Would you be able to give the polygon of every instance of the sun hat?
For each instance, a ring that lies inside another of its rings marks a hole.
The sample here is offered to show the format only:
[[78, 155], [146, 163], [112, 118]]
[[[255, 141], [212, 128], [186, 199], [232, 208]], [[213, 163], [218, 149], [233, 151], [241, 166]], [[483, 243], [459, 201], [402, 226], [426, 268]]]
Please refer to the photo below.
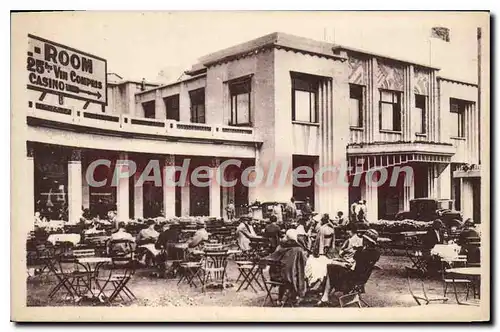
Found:
[[362, 237], [371, 242], [375, 244], [377, 243], [378, 237], [379, 235], [377, 231], [373, 229], [368, 229], [363, 235]]

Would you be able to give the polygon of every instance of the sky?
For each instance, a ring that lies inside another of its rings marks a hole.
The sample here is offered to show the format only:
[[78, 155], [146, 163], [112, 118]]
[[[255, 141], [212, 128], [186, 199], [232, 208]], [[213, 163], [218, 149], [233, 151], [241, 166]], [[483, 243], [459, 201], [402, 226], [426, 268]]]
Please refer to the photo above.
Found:
[[[27, 43], [26, 35], [30, 33], [107, 59], [109, 72], [114, 72], [127, 79], [138, 80], [144, 78], [149, 81], [164, 83], [176, 80], [184, 70], [189, 69], [201, 56], [277, 31], [362, 49], [392, 57], [440, 67], [440, 76], [477, 83], [477, 50], [476, 27], [487, 24], [489, 19], [485, 14], [441, 12], [437, 13], [401, 12], [321, 12], [317, 11], [301, 12], [200, 12], [69, 12], [47, 13], [14, 13], [12, 19], [13, 43]], [[431, 37], [431, 28], [437, 26], [450, 28], [451, 42], [447, 43]]]

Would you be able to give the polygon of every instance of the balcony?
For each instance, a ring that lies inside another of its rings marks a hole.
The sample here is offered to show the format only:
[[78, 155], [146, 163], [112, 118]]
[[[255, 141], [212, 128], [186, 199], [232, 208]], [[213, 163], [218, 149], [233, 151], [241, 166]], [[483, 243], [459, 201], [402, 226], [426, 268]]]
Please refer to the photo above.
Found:
[[29, 108], [27, 114], [28, 125], [52, 127], [61, 129], [66, 128], [76, 131], [88, 133], [109, 134], [117, 136], [175, 141], [208, 141], [212, 143], [227, 144], [233, 143], [249, 145], [262, 144], [257, 138], [253, 128], [245, 128], [220, 125], [191, 123], [145, 118], [139, 118], [126, 115], [119, 115], [91, 112], [64, 107], [59, 107], [37, 103]]

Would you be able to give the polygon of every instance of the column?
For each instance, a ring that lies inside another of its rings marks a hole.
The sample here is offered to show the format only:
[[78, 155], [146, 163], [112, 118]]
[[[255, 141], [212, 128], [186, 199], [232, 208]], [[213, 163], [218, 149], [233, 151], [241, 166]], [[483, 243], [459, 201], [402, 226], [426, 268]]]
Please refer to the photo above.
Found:
[[190, 172], [188, 172], [188, 174], [184, 183], [181, 183], [181, 216], [189, 216], [190, 214]]
[[139, 184], [138, 182], [141, 175], [141, 171], [137, 171], [134, 175], [134, 219], [143, 218], [144, 196], [143, 188], [143, 184]]
[[[348, 76], [344, 66], [337, 68], [333, 74], [333, 79], [328, 81], [326, 85], [326, 94], [325, 98], [327, 106], [326, 119], [326, 127], [324, 133], [324, 140], [322, 141], [325, 157], [326, 158], [320, 159], [320, 167], [336, 166], [338, 170], [335, 174], [334, 185], [328, 186], [324, 191], [326, 198], [319, 200], [327, 205], [325, 212], [329, 212], [332, 217], [338, 211], [342, 211], [346, 216], [349, 209], [349, 188], [347, 175], [348, 171], [347, 168], [348, 164], [346, 148], [350, 139], [349, 119], [345, 114], [345, 110], [348, 109], [349, 93]], [[323, 206], [318, 212], [323, 212]], [[322, 122], [321, 127], [325, 126]]]
[[415, 195], [415, 176], [413, 173], [413, 176], [405, 178], [403, 182], [403, 205], [402, 207], [404, 211], [409, 211], [410, 209], [410, 200], [414, 199]]
[[84, 209], [89, 209], [90, 207], [90, 189], [89, 184], [86, 177], [86, 170], [87, 169], [82, 166], [82, 205]]
[[366, 200], [367, 214], [366, 218], [370, 222], [378, 220], [378, 190], [377, 186], [371, 186], [364, 181], [360, 184], [361, 186], [361, 199]]
[[461, 178], [461, 211], [463, 215], [464, 220], [468, 218], [473, 218], [473, 187], [472, 182], [470, 179], [466, 178]]
[[[120, 221], [127, 222], [129, 221], [129, 177], [118, 178], [117, 189], [117, 221], [120, 222]], [[119, 158], [117, 161], [116, 166], [117, 168], [124, 167], [126, 168], [128, 165], [127, 161], [128, 157], [127, 153], [120, 153]]]
[[166, 118], [166, 106], [164, 101], [161, 95], [161, 90], [157, 88], [155, 96], [155, 117], [156, 119], [165, 120]]
[[81, 150], [72, 150], [70, 158], [68, 162], [68, 222], [72, 223], [76, 223], [78, 222], [82, 212], [82, 173], [81, 154]]
[[35, 197], [34, 184], [34, 173], [35, 169], [34, 162], [34, 147], [27, 141], [26, 160], [26, 173], [22, 175], [25, 181], [25, 185], [21, 186], [24, 190], [23, 189], [24, 194], [22, 195], [28, 199], [28, 204], [21, 209], [21, 211], [25, 212], [24, 218], [28, 221], [29, 220], [30, 225], [29, 230], [33, 230], [34, 226], [35, 202], [37, 198]]
[[215, 179], [216, 175], [219, 170], [220, 160], [217, 158], [213, 158], [211, 162], [210, 167], [213, 177], [210, 181], [209, 194], [209, 213], [211, 217], [215, 217], [220, 218], [221, 216], [221, 188], [220, 183]]
[[[227, 220], [228, 216], [226, 211], [226, 207], [232, 199], [234, 205], [235, 203], [235, 186], [231, 186], [227, 187], [222, 186], [221, 188], [222, 192], [222, 212], [223, 217]], [[224, 179], [228, 182], [232, 182], [233, 180], [237, 180], [235, 175], [234, 170], [232, 170], [226, 169], [226, 174], [222, 175]]]
[[450, 199], [451, 197], [451, 165], [449, 164], [447, 165], [443, 165], [444, 169], [441, 173], [438, 178], [439, 190], [439, 195], [438, 197], [442, 199]]
[[164, 213], [166, 218], [175, 217], [175, 155], [170, 155], [166, 157], [163, 168], [163, 179], [162, 183], [163, 189], [163, 207]]
[[438, 194], [437, 182], [436, 173], [436, 165], [432, 164], [429, 164], [428, 171], [428, 197], [431, 198], [437, 198]]

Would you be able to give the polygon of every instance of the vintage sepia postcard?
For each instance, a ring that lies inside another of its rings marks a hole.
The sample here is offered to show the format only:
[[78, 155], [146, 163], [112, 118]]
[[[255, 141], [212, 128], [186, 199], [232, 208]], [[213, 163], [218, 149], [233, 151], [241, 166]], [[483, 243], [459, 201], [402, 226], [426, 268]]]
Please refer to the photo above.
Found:
[[11, 13], [11, 190], [12, 196], [11, 239], [12, 321], [185, 321], [308, 322], [427, 321], [469, 322], [490, 320], [490, 129], [490, 12], [264, 12], [15, 12]]

